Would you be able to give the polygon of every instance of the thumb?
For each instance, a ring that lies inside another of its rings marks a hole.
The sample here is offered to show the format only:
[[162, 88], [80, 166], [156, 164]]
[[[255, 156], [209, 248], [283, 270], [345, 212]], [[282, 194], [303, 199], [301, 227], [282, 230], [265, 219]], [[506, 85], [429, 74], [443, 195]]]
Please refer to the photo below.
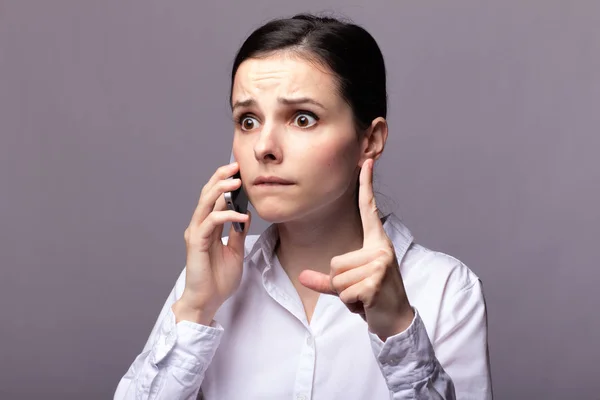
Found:
[[330, 276], [316, 271], [310, 270], [305, 270], [300, 273], [298, 278], [301, 284], [308, 288], [320, 293], [334, 295], [338, 295], [331, 286]]
[[239, 254], [243, 257], [244, 255], [245, 239], [248, 233], [252, 217], [251, 213], [248, 209], [247, 213], [249, 217], [246, 223], [244, 223], [244, 228], [243, 232], [236, 232], [232, 222], [229, 231], [229, 237], [228, 241], [227, 246], [231, 248], [234, 252]]

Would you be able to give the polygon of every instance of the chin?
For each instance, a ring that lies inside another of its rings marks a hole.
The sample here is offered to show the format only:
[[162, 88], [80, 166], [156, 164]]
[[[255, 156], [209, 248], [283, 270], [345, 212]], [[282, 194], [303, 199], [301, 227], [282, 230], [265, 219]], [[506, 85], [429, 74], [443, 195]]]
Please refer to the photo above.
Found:
[[252, 202], [252, 204], [257, 213], [260, 218], [269, 223], [284, 223], [298, 218], [303, 215], [296, 202], [278, 201], [266, 201]]
[[284, 210], [277, 210], [260, 208], [254, 207], [258, 215], [262, 219], [266, 222], [271, 223], [283, 223], [295, 219], [296, 213], [285, 212]]

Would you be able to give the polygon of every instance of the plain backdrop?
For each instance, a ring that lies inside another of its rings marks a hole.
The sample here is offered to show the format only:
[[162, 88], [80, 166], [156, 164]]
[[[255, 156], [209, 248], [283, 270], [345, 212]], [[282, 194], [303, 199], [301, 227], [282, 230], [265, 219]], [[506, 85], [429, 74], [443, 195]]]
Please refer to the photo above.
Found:
[[[323, 12], [352, 19], [372, 33], [384, 53], [388, 72], [390, 135], [384, 156], [376, 167], [378, 197], [384, 209], [401, 217], [422, 245], [459, 257], [483, 280], [489, 315], [489, 339], [495, 399], [597, 399], [600, 326], [598, 251], [600, 212], [600, 1], [374, 1], [163, 1], [153, 0], [54, 1], [0, 0], [0, 399], [109, 399], [126, 369], [141, 350], [164, 301], [185, 264], [184, 233], [204, 184], [217, 167], [228, 162], [233, 129], [227, 101], [232, 60], [244, 37], [267, 20], [300, 12]], [[251, 233], [260, 233], [267, 225], [255, 218]]]

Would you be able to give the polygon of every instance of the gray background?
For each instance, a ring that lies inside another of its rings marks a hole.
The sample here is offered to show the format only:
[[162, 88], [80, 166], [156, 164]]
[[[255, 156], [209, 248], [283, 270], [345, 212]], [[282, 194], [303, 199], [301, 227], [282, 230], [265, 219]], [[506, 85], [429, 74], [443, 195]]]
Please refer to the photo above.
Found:
[[[251, 31], [270, 18], [305, 11], [334, 11], [366, 27], [380, 43], [389, 71], [390, 135], [386, 152], [376, 170], [381, 204], [402, 217], [423, 245], [458, 256], [483, 279], [489, 312], [489, 336], [496, 399], [597, 399], [600, 325], [598, 261], [600, 182], [600, 2], [596, 1], [328, 1], [283, 2], [274, 0], [248, 1], [52, 1], [0, 0], [0, 399], [107, 399], [143, 345], [164, 300], [185, 263], [183, 235], [203, 185], [217, 167], [228, 162], [232, 127], [227, 105], [230, 66], [238, 46]], [[254, 223], [252, 233], [263, 231], [265, 223]]]

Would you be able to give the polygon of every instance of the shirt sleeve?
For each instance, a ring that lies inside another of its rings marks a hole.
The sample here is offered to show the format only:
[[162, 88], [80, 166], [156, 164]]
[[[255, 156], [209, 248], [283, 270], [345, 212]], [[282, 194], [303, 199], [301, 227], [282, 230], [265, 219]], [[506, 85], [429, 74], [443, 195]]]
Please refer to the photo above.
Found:
[[372, 348], [384, 377], [394, 400], [407, 399], [436, 399], [452, 400], [456, 398], [453, 382], [437, 360], [423, 323], [417, 310], [413, 308], [414, 312], [414, 318], [410, 326], [404, 331], [388, 338], [384, 342], [375, 334], [369, 331]]
[[187, 321], [177, 322], [170, 306], [180, 297], [185, 279], [185, 270], [184, 270], [163, 306], [158, 318], [142, 351], [135, 359], [124, 376], [120, 380], [114, 395], [114, 400], [145, 399], [195, 399], [200, 389], [204, 375], [219, 345], [224, 328], [214, 321], [208, 326]]
[[382, 342], [377, 335], [369, 332], [372, 348], [394, 400], [403, 399], [429, 399], [492, 400], [492, 395], [487, 338], [487, 321], [484, 297], [480, 281], [476, 280], [472, 284], [456, 293], [442, 302], [438, 332], [432, 344], [424, 325], [417, 310], [410, 326], [404, 331]]
[[437, 358], [454, 382], [457, 398], [468, 400], [489, 400], [493, 399], [488, 348], [487, 319], [486, 307], [482, 284], [479, 279], [475, 279], [470, 285], [449, 297], [446, 301], [442, 301], [437, 333], [432, 340]]

